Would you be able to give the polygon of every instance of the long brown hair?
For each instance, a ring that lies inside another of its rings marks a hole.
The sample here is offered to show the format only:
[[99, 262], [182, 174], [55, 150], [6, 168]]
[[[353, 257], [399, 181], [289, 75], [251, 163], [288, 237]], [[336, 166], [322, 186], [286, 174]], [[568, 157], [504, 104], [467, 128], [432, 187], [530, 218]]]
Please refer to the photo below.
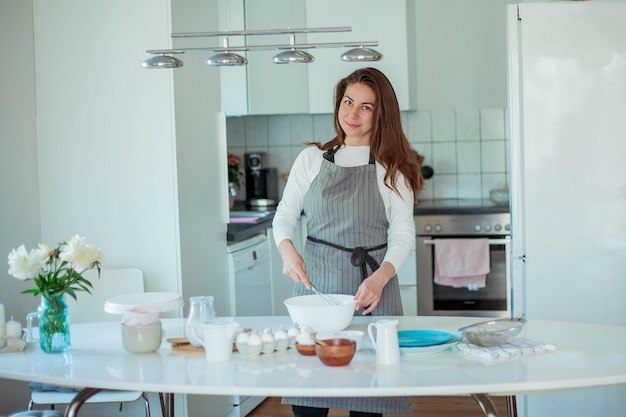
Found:
[[345, 134], [340, 125], [338, 117], [338, 112], [347, 87], [356, 83], [360, 83], [369, 87], [374, 93], [376, 97], [376, 103], [374, 107], [373, 128], [370, 144], [370, 151], [374, 157], [386, 170], [384, 181], [387, 187], [398, 193], [397, 182], [398, 171], [402, 173], [408, 186], [413, 190], [415, 202], [419, 193], [424, 187], [424, 179], [421, 172], [421, 162], [425, 159], [413, 149], [403, 131], [401, 121], [401, 115], [397, 98], [392, 85], [386, 76], [380, 71], [374, 68], [363, 68], [355, 71], [338, 82], [335, 89], [334, 128], [337, 136], [331, 140], [323, 144], [319, 142], [307, 142], [307, 144], [313, 144], [322, 150], [328, 150], [345, 143]]

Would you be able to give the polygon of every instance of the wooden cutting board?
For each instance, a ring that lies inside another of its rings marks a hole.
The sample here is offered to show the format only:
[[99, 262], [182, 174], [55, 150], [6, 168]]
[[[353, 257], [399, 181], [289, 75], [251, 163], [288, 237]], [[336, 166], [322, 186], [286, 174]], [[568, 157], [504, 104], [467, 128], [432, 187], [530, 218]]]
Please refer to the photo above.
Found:
[[[190, 355], [204, 355], [205, 351], [203, 347], [195, 347], [185, 338], [170, 338], [166, 341], [171, 344], [173, 352]], [[233, 342], [233, 352], [238, 352], [235, 345]]]

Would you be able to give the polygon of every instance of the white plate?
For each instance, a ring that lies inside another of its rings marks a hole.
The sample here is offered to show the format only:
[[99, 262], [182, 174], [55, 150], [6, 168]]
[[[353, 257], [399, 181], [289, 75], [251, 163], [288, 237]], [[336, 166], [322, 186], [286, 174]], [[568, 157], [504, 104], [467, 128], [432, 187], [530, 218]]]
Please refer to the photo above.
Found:
[[127, 311], [137, 307], [140, 307], [147, 310], [150, 309], [160, 312], [164, 312], [174, 310], [184, 305], [184, 301], [180, 295], [174, 293], [154, 292], [145, 292], [143, 293], [127, 294], [114, 297], [107, 300], [104, 306], [104, 311], [113, 314], [123, 314]]
[[453, 335], [452, 339], [447, 342], [439, 344], [427, 346], [405, 347], [400, 347], [401, 354], [406, 355], [416, 355], [431, 354], [441, 352], [446, 350], [452, 347], [462, 339], [462, 334], [459, 332], [451, 332]]

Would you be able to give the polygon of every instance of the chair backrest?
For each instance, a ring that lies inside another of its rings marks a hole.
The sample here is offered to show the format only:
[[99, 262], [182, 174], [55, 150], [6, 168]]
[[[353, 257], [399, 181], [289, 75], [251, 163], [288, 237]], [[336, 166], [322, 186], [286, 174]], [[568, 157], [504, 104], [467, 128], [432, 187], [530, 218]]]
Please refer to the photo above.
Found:
[[104, 304], [110, 298], [120, 295], [144, 292], [144, 288], [143, 275], [141, 270], [136, 268], [127, 268], [125, 269], [102, 269], [99, 279], [95, 270], [84, 271], [83, 276], [92, 283], [93, 287], [90, 294], [86, 292], [77, 292], [77, 301], [71, 297], [66, 295], [66, 301], [69, 308], [70, 322], [73, 323], [121, 320], [121, 317], [104, 312]]

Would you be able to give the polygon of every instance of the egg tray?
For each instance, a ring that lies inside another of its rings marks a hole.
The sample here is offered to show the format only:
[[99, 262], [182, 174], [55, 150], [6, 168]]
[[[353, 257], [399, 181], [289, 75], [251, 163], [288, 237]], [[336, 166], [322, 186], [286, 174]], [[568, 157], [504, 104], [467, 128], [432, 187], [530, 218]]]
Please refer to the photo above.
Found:
[[[170, 344], [173, 352], [190, 355], [204, 355], [205, 351], [204, 347], [197, 347], [193, 346], [187, 338], [182, 337], [178, 338], [169, 338], [165, 340]], [[239, 352], [234, 341], [232, 345], [233, 352]], [[246, 328], [242, 331], [248, 333], [253, 330], [249, 328]], [[294, 346], [289, 345], [287, 348], [288, 349]], [[266, 352], [261, 352], [261, 354], [266, 354]], [[278, 350], [275, 349], [274, 352]]]

